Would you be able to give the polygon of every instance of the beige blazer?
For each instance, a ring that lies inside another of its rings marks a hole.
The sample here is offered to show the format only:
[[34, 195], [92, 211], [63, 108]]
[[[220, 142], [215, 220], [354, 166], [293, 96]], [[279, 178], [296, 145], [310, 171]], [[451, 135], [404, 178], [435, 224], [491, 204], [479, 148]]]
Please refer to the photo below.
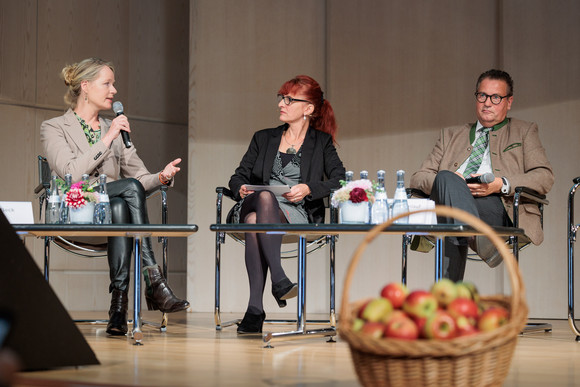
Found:
[[[498, 130], [491, 132], [489, 142], [492, 170], [495, 176], [507, 177], [510, 184], [510, 194], [501, 197], [505, 208], [511, 219], [513, 217], [513, 196], [515, 187], [524, 186], [535, 190], [541, 194], [548, 194], [554, 182], [554, 177], [552, 169], [538, 135], [538, 125], [532, 123], [510, 118], [508, 124]], [[471, 154], [470, 130], [473, 124], [464, 125], [443, 129], [431, 153], [423, 163], [418, 171], [411, 176], [410, 187], [419, 189], [430, 195], [433, 182], [438, 171], [443, 170], [456, 171]], [[519, 223], [534, 244], [540, 244], [543, 240], [543, 232], [540, 221], [540, 213], [536, 205], [528, 203], [520, 206], [520, 212]]]
[[[157, 173], [151, 174], [138, 156], [134, 145], [130, 148], [126, 149], [120, 135], [112, 143], [110, 147], [106, 147], [102, 141], [98, 142], [91, 146], [88, 142], [83, 130], [73, 111], [69, 109], [64, 115], [42, 122], [40, 130], [41, 142], [47, 159], [53, 173], [61, 177], [68, 173], [72, 175], [73, 183], [81, 180], [82, 174], [89, 174], [91, 183], [98, 181], [99, 175], [103, 173], [107, 175], [107, 181], [113, 181], [122, 178], [135, 178], [142, 183], [147, 192], [161, 185]], [[103, 137], [110, 127], [111, 121], [104, 118], [98, 117]]]

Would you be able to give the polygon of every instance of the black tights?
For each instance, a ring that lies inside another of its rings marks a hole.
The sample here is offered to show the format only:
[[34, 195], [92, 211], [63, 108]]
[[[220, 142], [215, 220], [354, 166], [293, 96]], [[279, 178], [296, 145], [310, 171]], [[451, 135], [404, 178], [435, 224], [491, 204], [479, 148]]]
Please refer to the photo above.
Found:
[[[257, 314], [263, 312], [263, 294], [265, 286], [268, 268], [270, 269], [272, 284], [285, 278], [286, 276], [281, 264], [280, 249], [283, 235], [276, 235], [261, 233], [245, 233], [245, 262], [249, 280], [250, 292], [250, 297], [247, 310]], [[240, 223], [288, 223], [279, 206], [276, 197], [270, 191], [258, 191], [246, 197], [241, 208]]]
[[[107, 183], [107, 190], [110, 200], [112, 215], [112, 223], [119, 224], [149, 224], [146, 206], [146, 195], [142, 185], [138, 180], [131, 178], [127, 178]], [[121, 237], [108, 237], [108, 258], [111, 284], [110, 282], [109, 293], [115, 289], [123, 291], [127, 291], [130, 277], [130, 271], [133, 247], [133, 238]], [[150, 238], [147, 237], [142, 239], [142, 249], [141, 254], [143, 266], [151, 266], [156, 264]]]

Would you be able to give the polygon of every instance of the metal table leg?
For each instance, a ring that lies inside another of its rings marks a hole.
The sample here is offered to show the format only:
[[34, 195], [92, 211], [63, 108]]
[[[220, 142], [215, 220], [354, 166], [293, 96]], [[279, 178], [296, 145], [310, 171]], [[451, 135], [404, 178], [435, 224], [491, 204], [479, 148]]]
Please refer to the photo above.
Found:
[[576, 240], [576, 235], [579, 225], [574, 225], [574, 195], [580, 183], [574, 180], [575, 184], [570, 191], [568, 201], [568, 321], [571, 329], [576, 337], [575, 340], [580, 343], [580, 329], [575, 325], [574, 308], [574, 244]]
[[135, 235], [134, 238], [134, 308], [133, 325], [132, 336], [135, 341], [134, 345], [142, 345], [143, 334], [141, 329], [142, 325], [141, 316], [141, 259], [142, 235]]
[[296, 330], [287, 332], [267, 332], [263, 334], [263, 339], [266, 348], [271, 348], [270, 342], [275, 339], [286, 339], [284, 340], [307, 338], [317, 336], [336, 336], [336, 327], [331, 327], [312, 330], [305, 330], [306, 314], [305, 300], [306, 276], [306, 235], [300, 235], [298, 245], [298, 292], [297, 313]]
[[435, 263], [435, 281], [433, 282], [438, 282], [443, 276], [443, 262], [445, 254], [444, 249], [444, 239], [440, 236], [436, 236], [436, 243], [435, 252], [436, 256]]

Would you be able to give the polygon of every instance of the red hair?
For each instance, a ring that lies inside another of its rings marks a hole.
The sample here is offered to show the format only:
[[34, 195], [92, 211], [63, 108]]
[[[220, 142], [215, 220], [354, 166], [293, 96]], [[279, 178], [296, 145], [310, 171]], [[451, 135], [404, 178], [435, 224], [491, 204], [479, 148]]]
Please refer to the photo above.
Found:
[[329, 102], [325, 99], [320, 86], [314, 79], [306, 75], [299, 75], [284, 83], [278, 91], [279, 94], [286, 95], [290, 93], [297, 94], [299, 93], [304, 95], [306, 99], [314, 105], [314, 110], [311, 116], [311, 125], [316, 129], [331, 135], [334, 143], [336, 143], [335, 137], [337, 130], [337, 126], [333, 110]]

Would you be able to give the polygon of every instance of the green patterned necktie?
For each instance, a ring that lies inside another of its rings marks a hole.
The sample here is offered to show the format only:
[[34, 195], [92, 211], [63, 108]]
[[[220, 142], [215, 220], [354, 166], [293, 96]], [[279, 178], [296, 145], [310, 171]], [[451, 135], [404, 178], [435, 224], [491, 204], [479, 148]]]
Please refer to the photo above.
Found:
[[476, 173], [480, 166], [486, 149], [488, 145], [489, 137], [489, 131], [493, 128], [481, 128], [482, 133], [477, 139], [474, 144], [473, 149], [471, 154], [466, 168], [463, 174], [465, 178], [469, 177], [472, 173]]

